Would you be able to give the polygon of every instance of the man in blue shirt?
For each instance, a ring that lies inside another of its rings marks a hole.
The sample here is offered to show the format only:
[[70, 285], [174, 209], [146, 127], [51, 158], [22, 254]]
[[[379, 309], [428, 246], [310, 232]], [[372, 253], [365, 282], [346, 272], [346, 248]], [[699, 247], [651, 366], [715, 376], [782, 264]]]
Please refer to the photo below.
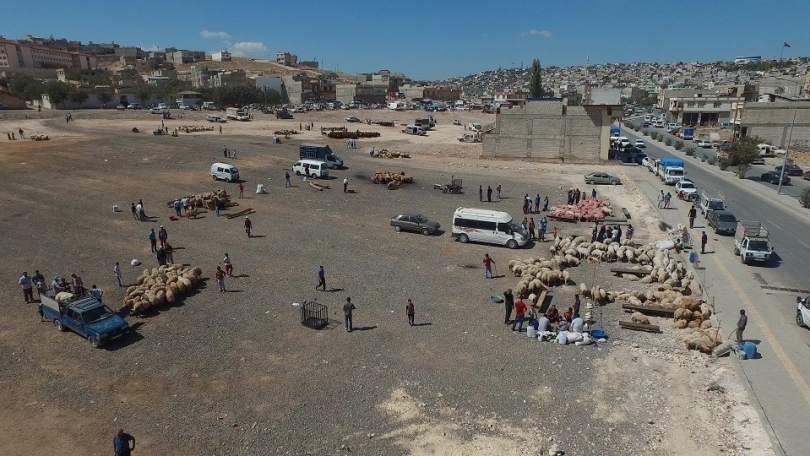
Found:
[[316, 291], [319, 287], [323, 286], [323, 291], [326, 291], [325, 273], [324, 268], [323, 266], [320, 266], [318, 273], [318, 277], [319, 281], [318, 285], [315, 287]]
[[134, 437], [126, 433], [124, 433], [123, 429], [119, 429], [113, 440], [115, 456], [130, 456], [135, 447], [135, 441]]

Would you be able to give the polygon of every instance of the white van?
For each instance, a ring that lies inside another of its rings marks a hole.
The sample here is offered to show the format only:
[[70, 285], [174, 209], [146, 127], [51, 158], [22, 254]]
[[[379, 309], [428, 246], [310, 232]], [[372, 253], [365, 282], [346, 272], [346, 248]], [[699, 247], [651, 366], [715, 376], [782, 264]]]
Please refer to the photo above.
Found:
[[303, 159], [295, 163], [292, 167], [293, 173], [297, 175], [307, 175], [307, 177], [324, 178], [329, 177], [329, 167], [327, 163], [322, 161]]
[[526, 244], [528, 240], [527, 236], [509, 214], [505, 212], [491, 210], [470, 208], [458, 208], [454, 213], [452, 223], [452, 236], [457, 238], [459, 242], [464, 243], [470, 241], [501, 245], [505, 245], [509, 248], [513, 249]]
[[228, 182], [232, 182], [237, 181], [240, 179], [239, 173], [236, 167], [232, 165], [218, 162], [211, 165], [210, 172], [214, 180], [224, 180]]
[[402, 130], [402, 134], [403, 133], [418, 135], [424, 135], [426, 134], [425, 130], [421, 127], [420, 127], [413, 125], [408, 125]]
[[210, 114], [206, 116], [206, 120], [210, 122], [220, 123], [221, 122], [223, 123], [227, 121], [227, 119], [218, 115], [214, 114]]

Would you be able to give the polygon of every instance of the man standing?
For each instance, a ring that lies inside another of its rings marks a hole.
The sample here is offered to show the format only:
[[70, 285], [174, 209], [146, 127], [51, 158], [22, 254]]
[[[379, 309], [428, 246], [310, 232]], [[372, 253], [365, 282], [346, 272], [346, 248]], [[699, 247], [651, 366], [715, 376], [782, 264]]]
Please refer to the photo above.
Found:
[[482, 202], [483, 202], [483, 190], [482, 185], [479, 185], [479, 201]]
[[743, 333], [747, 325], [747, 317], [745, 313], [745, 310], [741, 309], [740, 312], [740, 316], [737, 323], [736, 331], [736, 335], [737, 345], [742, 344], [743, 340]]
[[543, 216], [543, 219], [539, 221], [540, 227], [538, 234], [538, 237], [541, 242], [544, 242], [545, 238], [545, 233], [547, 232], [548, 226], [547, 218]]
[[504, 324], [508, 324], [510, 323], [512, 311], [514, 307], [514, 298], [513, 293], [511, 288], [504, 292], [505, 315]]
[[181, 217], [181, 203], [179, 199], [176, 199], [173, 204], [176, 214], [177, 217]]
[[497, 196], [500, 200], [501, 198], [501, 190], [502, 188], [500, 183], [496, 186]]
[[541, 198], [539, 194], [540, 193], [537, 193], [534, 201], [535, 203], [535, 211], [533, 212], [540, 212], [540, 206]]
[[696, 209], [694, 205], [693, 205], [688, 212], [689, 224], [690, 229], [695, 227], [694, 226], [694, 221], [696, 217]]
[[548, 208], [549, 200], [547, 195], [545, 198], [544, 196], [544, 203], [543, 210], [544, 212], [548, 211]]
[[113, 271], [118, 283], [118, 287], [123, 287], [122, 278], [122, 271], [118, 261], [117, 263], [116, 261]]
[[153, 253], [157, 251], [157, 236], [153, 228], [151, 230], [149, 234], [149, 238], [151, 246], [151, 250]]
[[487, 191], [487, 198], [488, 202], [492, 202], [492, 194], [493, 190], [492, 190], [491, 186], [488, 186]]
[[662, 190], [660, 190], [660, 192], [657, 198], [657, 205], [659, 209], [663, 208], [664, 202], [664, 196], [665, 198], [664, 191]]
[[415, 307], [414, 304], [411, 299], [408, 299], [408, 301], [406, 305], [406, 314], [408, 318], [409, 324], [409, 326], [414, 326], [415, 311]]
[[161, 225], [159, 230], [158, 233], [158, 238], [160, 241], [161, 247], [165, 247], [167, 241], [167, 237], [168, 237], [166, 229]]
[[705, 247], [707, 243], [708, 238], [706, 232], [704, 231], [702, 231], [701, 242], [701, 254], [705, 254]]
[[223, 261], [224, 266], [225, 264], [225, 271], [229, 277], [233, 277], [233, 268], [231, 260], [228, 254], [226, 252]]
[[226, 146], [223, 146], [223, 155], [226, 159], [228, 156], [228, 151]]
[[579, 294], [575, 294], [575, 299], [573, 307], [573, 313], [574, 317], [578, 317], [579, 316], [579, 312], [581, 305], [580, 297]]
[[516, 317], [512, 326], [513, 331], [517, 330], [518, 331], [522, 330], [523, 323], [525, 320], [525, 315], [527, 308], [524, 302], [520, 299], [516, 302], [515, 307]]
[[323, 291], [326, 291], [325, 272], [324, 267], [320, 266], [318, 273], [318, 279], [319, 281], [315, 288], [316, 290], [320, 287], [322, 286], [323, 287]]
[[157, 251], [156, 256], [159, 266], [161, 266], [166, 265], [167, 260], [167, 256], [166, 251], [164, 247], [160, 247]]
[[22, 276], [18, 282], [22, 288], [24, 296], [26, 303], [34, 302], [33, 293], [33, 285], [32, 281], [27, 272], [24, 272]]
[[135, 220], [139, 220], [136, 207], [134, 203], [131, 203], [131, 210], [133, 217]]
[[188, 197], [187, 196], [182, 198], [181, 202], [184, 212], [187, 213], [189, 209], [190, 203], [190, 201]]
[[252, 237], [251, 232], [252, 227], [252, 223], [248, 216], [247, 217], [246, 215], [244, 224], [245, 230], [249, 238], [251, 238]]
[[114, 451], [115, 456], [131, 456], [131, 452], [135, 449], [135, 441], [134, 437], [126, 433], [124, 433], [123, 429], [119, 429], [113, 439]]
[[285, 171], [285, 188], [287, 188], [291, 187], [290, 177], [289, 172]]
[[226, 275], [225, 271], [222, 270], [220, 266], [217, 266], [216, 272], [215, 273], [215, 277], [219, 286], [219, 290], [220, 292], [224, 292], [226, 291], [225, 286], [225, 280], [224, 280]]
[[493, 259], [487, 254], [485, 254], [485, 256], [483, 260], [483, 263], [485, 267], [485, 278], [491, 278], [493, 277], [492, 272], [492, 265], [495, 263]]
[[98, 286], [94, 284], [91, 287], [90, 294], [96, 299], [101, 302], [102, 301], [103, 291], [96, 287]]
[[140, 221], [145, 221], [145, 215], [142, 203], [139, 202], [135, 207], [136, 209], [137, 219]]
[[352, 332], [352, 318], [353, 310], [357, 308], [354, 305], [351, 301], [350, 297], [346, 297], [346, 302], [343, 307], [346, 328], [347, 332]]
[[242, 183], [240, 182], [238, 187], [239, 193], [239, 198], [243, 198], [244, 187]]
[[348, 177], [344, 177], [343, 184], [343, 192], [346, 193], [347, 193], [348, 189]]
[[628, 226], [626, 234], [626, 238], [629, 240], [631, 240], [633, 236], [634, 232], [634, 228], [633, 228], [632, 224], [628, 224]]

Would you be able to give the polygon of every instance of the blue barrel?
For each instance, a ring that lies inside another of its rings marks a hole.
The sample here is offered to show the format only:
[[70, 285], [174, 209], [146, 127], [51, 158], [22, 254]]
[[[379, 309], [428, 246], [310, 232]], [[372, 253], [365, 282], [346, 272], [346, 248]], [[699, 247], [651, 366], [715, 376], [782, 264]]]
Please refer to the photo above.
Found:
[[756, 345], [752, 342], [744, 342], [740, 345], [740, 349], [746, 354], [746, 358], [749, 359], [754, 359], [755, 355], [756, 355], [757, 351]]

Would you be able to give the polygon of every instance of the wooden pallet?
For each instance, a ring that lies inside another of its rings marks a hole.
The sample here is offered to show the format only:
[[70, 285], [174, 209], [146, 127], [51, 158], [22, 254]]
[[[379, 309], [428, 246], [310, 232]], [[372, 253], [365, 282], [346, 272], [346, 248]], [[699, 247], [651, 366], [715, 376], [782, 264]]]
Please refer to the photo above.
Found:
[[255, 212], [252, 208], [248, 208], [246, 209], [236, 213], [226, 215], [227, 219], [231, 219], [251, 214]]
[[630, 274], [638, 276], [636, 277], [641, 277], [650, 275], [651, 271], [637, 269], [617, 267], [612, 269], [611, 267], [610, 272], [618, 276], [620, 274]]
[[674, 318], [675, 310], [656, 306], [639, 306], [631, 304], [625, 303], [622, 305], [622, 309], [634, 312], [639, 312], [646, 315], [665, 317], [670, 318]]
[[641, 331], [653, 333], [661, 333], [660, 327], [655, 325], [645, 324], [641, 324], [629, 322], [619, 321], [619, 326], [624, 329], [628, 329], [637, 331]]
[[624, 215], [628, 220], [631, 219], [630, 213], [629, 213], [628, 209], [623, 207], [621, 210]]
[[329, 185], [320, 184], [310, 181], [308, 181], [308, 185], [314, 189], [319, 190], [317, 191], [322, 191], [325, 189], [330, 189]]
[[552, 220], [565, 222], [572, 223], [576, 223], [579, 221], [575, 218], [567, 218], [550, 215], [546, 215], [547, 218]]

